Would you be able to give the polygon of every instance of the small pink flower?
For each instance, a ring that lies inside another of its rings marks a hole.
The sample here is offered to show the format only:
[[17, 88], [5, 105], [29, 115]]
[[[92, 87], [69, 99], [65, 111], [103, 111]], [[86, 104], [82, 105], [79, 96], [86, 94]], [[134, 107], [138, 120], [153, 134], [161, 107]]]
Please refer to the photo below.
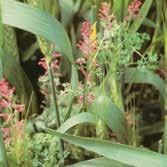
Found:
[[86, 64], [86, 62], [85, 58], [78, 58], [75, 62], [77, 63], [75, 64], [82, 65]]
[[5, 109], [10, 107], [11, 103], [9, 100], [1, 99], [0, 100], [0, 107], [4, 108]]
[[83, 98], [84, 100], [83, 96], [79, 96], [78, 101], [79, 99], [79, 103], [83, 103]]
[[1, 79], [3, 80], [0, 80], [0, 95], [1, 97], [5, 97], [7, 99], [11, 97], [14, 92], [15, 89], [14, 88], [10, 88], [9, 85], [9, 84], [5, 79]]
[[104, 28], [110, 29], [112, 26], [112, 22], [115, 18], [116, 17], [112, 14], [111, 13], [110, 6], [111, 5], [106, 2], [102, 2], [100, 7], [98, 17], [99, 15], [100, 20], [105, 22], [105, 26], [107, 26]]
[[99, 14], [98, 15], [100, 19], [104, 20], [108, 20], [110, 16], [110, 6], [107, 2], [103, 2], [102, 4], [101, 2], [101, 6], [99, 10]]
[[59, 61], [58, 60], [54, 60], [53, 62], [52, 60], [51, 67], [55, 70], [59, 70], [60, 68]]
[[9, 145], [10, 141], [10, 129], [8, 128], [2, 128], [3, 137], [5, 144]]
[[25, 109], [25, 105], [23, 104], [15, 104], [15, 106], [14, 107], [17, 112], [22, 113]]
[[142, 4], [140, 0], [134, 0], [128, 7], [129, 16], [127, 17], [131, 18], [135, 18], [139, 16], [139, 11]]
[[88, 21], [86, 21], [82, 23], [81, 32], [82, 37], [84, 41], [89, 41], [89, 38], [91, 34], [91, 23]]
[[46, 59], [45, 58], [41, 58], [39, 62], [38, 61], [38, 65], [43, 67], [47, 72], [48, 69], [48, 65], [47, 67]]
[[54, 51], [52, 52], [53, 58], [60, 58], [61, 56], [62, 55], [58, 52]]
[[[87, 98], [86, 96], [87, 101], [87, 105], [88, 104], [94, 103], [92, 102], [96, 99], [95, 95], [92, 94], [94, 93], [88, 93]], [[78, 99], [80, 103], [83, 103], [84, 97], [83, 96], [79, 96], [79, 99]]]
[[2, 128], [2, 130], [4, 138], [9, 137], [10, 129], [8, 128]]
[[5, 121], [9, 120], [10, 117], [8, 113], [0, 113], [0, 118], [1, 118]]
[[89, 93], [88, 96], [88, 103], [91, 104], [96, 98], [94, 94], [93, 93]]

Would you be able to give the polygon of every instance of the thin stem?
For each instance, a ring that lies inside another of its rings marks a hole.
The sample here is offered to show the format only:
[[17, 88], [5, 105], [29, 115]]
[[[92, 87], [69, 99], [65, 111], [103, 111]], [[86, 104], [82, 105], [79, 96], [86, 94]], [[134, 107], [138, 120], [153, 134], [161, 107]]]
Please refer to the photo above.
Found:
[[[50, 84], [53, 98], [54, 102], [54, 108], [56, 116], [56, 121], [57, 127], [58, 129], [61, 125], [59, 111], [57, 101], [57, 97], [55, 88], [54, 83], [54, 78], [53, 73], [50, 62], [48, 66], [49, 70]], [[64, 144], [63, 140], [59, 139], [59, 149], [61, 157], [61, 159], [63, 162], [61, 164], [62, 167], [64, 166], [64, 153], [63, 155], [64, 149]]]
[[[3, 159], [2, 159], [2, 164], [4, 167], [8, 167], [8, 163], [7, 163], [7, 156], [6, 155], [5, 145], [3, 140], [3, 134], [2, 134], [2, 130], [1, 130], [1, 122], [0, 122], [0, 148], [2, 148], [0, 149], [0, 155], [2, 156]], [[1, 120], [0, 120], [1, 121]]]

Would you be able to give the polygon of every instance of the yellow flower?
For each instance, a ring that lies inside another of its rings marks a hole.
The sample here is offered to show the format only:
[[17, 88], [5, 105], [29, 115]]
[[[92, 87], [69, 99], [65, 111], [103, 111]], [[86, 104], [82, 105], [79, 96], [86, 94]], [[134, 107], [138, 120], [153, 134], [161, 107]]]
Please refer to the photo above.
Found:
[[91, 28], [90, 40], [93, 42], [95, 41], [97, 37], [96, 26], [96, 21], [91, 27]]

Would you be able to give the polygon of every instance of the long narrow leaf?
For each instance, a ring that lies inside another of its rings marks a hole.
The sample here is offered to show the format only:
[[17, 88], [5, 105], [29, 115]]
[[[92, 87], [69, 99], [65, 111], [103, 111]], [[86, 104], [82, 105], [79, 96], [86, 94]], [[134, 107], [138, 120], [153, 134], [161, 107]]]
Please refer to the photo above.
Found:
[[137, 167], [166, 167], [167, 157], [167, 156], [154, 152], [142, 149], [137, 148], [130, 146], [118, 144], [110, 141], [100, 140], [95, 139], [91, 138], [78, 137], [66, 134], [59, 133], [59, 132], [49, 129], [47, 129], [47, 132], [58, 137], [78, 146], [82, 147], [86, 149], [97, 153], [107, 158], [123, 163]]
[[50, 15], [45, 12], [38, 9], [22, 3], [11, 0], [2, 0], [2, 19], [3, 23], [12, 26], [31, 32], [35, 34], [43, 37], [47, 39], [51, 42], [55, 44], [58, 50], [59, 51], [63, 54], [72, 62], [73, 62], [73, 58], [71, 46], [69, 39], [66, 32], [65, 32], [64, 28], [60, 23], [60, 22]]
[[114, 105], [109, 97], [105, 96], [99, 96], [92, 105], [91, 107], [91, 111], [95, 113], [99, 118], [100, 119], [102, 119], [111, 130], [115, 133], [119, 140], [123, 143], [127, 143], [128, 141], [128, 137], [127, 126], [125, 118], [123, 114], [119, 108], [115, 105]]
[[96, 119], [94, 115], [90, 113], [86, 112], [88, 113], [81, 113], [72, 117], [62, 124], [60, 128], [58, 130], [59, 132], [64, 133], [71, 128], [78, 124], [85, 123], [94, 123], [94, 124], [96, 123]]
[[116, 161], [106, 158], [102, 158], [104, 157], [100, 158], [92, 159], [90, 160], [78, 163], [73, 165], [67, 166], [68, 167], [95, 167], [93, 166], [100, 167], [132, 167], [132, 166], [120, 163]]
[[166, 85], [162, 78], [161, 79], [158, 75], [151, 71], [146, 69], [130, 68], [128, 68], [125, 72], [125, 82], [130, 83], [137, 83], [137, 84], [141, 83], [145, 83], [150, 84], [156, 87], [159, 91], [162, 97], [165, 97], [165, 89]]
[[7, 160], [5, 147], [3, 139], [3, 137], [1, 129], [1, 124], [0, 127], [0, 167], [2, 166], [3, 167], [7, 167]]

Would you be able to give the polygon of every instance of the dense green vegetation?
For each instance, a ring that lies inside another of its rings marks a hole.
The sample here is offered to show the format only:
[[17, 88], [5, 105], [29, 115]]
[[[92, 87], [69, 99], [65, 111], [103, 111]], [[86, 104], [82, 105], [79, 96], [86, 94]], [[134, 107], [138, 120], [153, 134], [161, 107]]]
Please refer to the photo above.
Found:
[[167, 95], [165, 78], [167, 73], [167, 4], [165, 0], [46, 0], [4, 0], [0, 0], [0, 167], [60, 167], [64, 166], [79, 167], [85, 166], [94, 167], [167, 167], [167, 107], [166, 100]]

